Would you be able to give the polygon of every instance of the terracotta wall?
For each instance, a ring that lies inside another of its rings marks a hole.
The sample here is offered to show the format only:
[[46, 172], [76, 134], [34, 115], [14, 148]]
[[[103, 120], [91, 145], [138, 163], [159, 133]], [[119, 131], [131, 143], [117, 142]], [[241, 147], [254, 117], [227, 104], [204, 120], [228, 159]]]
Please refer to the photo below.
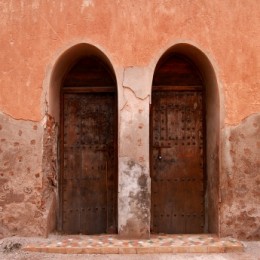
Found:
[[[59, 56], [70, 47], [78, 43], [87, 43], [96, 46], [108, 57], [117, 75], [120, 109], [129, 101], [129, 107], [139, 101], [138, 105], [129, 110], [131, 115], [138, 114], [138, 107], [147, 112], [153, 69], [161, 55], [169, 48], [177, 43], [188, 43], [200, 49], [210, 60], [216, 74], [220, 99], [220, 146], [219, 235], [230, 235], [247, 239], [260, 237], [259, 223], [260, 219], [259, 199], [260, 179], [259, 175], [260, 163], [260, 128], [259, 43], [260, 39], [259, 28], [260, 9], [258, 0], [239, 1], [235, 0], [219, 1], [159, 0], [77, 0], [73, 1], [65, 0], [22, 0], [18, 1], [0, 0], [0, 114], [0, 235], [8, 236], [12, 234], [33, 235], [44, 235], [55, 226], [54, 211], [57, 172], [56, 139], [56, 125], [53, 118], [49, 117], [50, 101], [51, 75]], [[149, 175], [148, 148], [146, 144], [144, 156], [138, 149], [136, 160], [144, 159], [139, 165]], [[120, 146], [122, 159], [119, 163], [119, 170], [129, 167], [128, 161], [136, 155], [124, 155], [124, 146]], [[142, 122], [147, 126], [147, 115], [139, 118], [135, 123]], [[123, 72], [131, 74], [131, 66], [134, 70], [134, 76], [123, 78]], [[127, 110], [122, 112], [121, 126], [124, 118], [127, 122]], [[142, 81], [130, 81], [140, 75]], [[129, 134], [125, 131], [119, 131], [121, 137]], [[51, 159], [46, 160], [46, 150]], [[144, 144], [150, 141], [144, 137]]]

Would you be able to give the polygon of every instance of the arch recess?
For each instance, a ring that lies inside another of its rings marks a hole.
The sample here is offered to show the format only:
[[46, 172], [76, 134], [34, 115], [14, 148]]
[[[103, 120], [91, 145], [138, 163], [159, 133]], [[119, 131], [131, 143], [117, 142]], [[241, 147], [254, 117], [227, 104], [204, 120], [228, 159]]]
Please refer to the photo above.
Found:
[[[61, 90], [64, 84], [67, 75], [77, 64], [81, 64], [82, 59], [86, 57], [92, 57], [92, 58], [100, 61], [106, 67], [113, 79], [116, 92], [118, 87], [117, 76], [110, 60], [112, 60], [99, 48], [89, 43], [79, 42], [81, 43], [76, 43], [67, 47], [58, 53], [49, 66], [47, 70], [45, 79], [43, 83], [44, 93], [44, 112], [54, 118], [55, 123], [59, 126], [59, 131], [54, 132], [62, 137], [62, 131], [60, 125], [62, 125], [61, 114]], [[62, 162], [61, 155], [62, 152], [60, 147], [58, 155], [55, 151], [50, 161], [55, 159], [56, 169], [56, 179], [58, 179], [58, 186], [57, 190], [55, 189], [56, 198], [51, 211], [50, 222], [57, 223], [52, 226], [57, 226], [58, 230], [61, 230], [61, 222], [59, 218], [61, 210], [60, 195], [61, 197], [61, 172], [63, 171], [61, 166]], [[57, 144], [61, 147], [60, 143], [62, 143], [56, 135], [51, 141], [55, 150]], [[115, 94], [115, 106], [117, 107], [118, 102], [117, 98], [117, 94]], [[117, 169], [117, 156], [116, 154], [115, 166]], [[85, 69], [90, 65], [85, 65]], [[54, 212], [58, 215], [56, 217]], [[102, 84], [107, 82], [101, 82]], [[110, 229], [108, 232], [112, 232]]]
[[54, 117], [56, 122], [59, 122], [60, 106], [59, 102], [60, 96], [60, 90], [62, 83], [63, 79], [66, 74], [78, 60], [85, 56], [95, 56], [104, 62], [109, 67], [110, 71], [114, 74], [113, 76], [117, 79], [115, 71], [112, 65], [111, 60], [101, 49], [91, 44], [81, 42], [68, 47], [60, 53], [57, 56], [54, 61], [52, 66], [48, 69], [47, 76], [45, 80], [45, 86], [47, 95], [46, 96], [47, 106], [48, 114]]
[[[205, 90], [204, 94], [206, 111], [206, 137], [207, 141], [206, 148], [206, 162], [207, 182], [205, 200], [206, 206], [206, 222], [208, 233], [215, 233], [219, 234], [219, 190], [221, 162], [220, 160], [221, 156], [221, 141], [220, 130], [223, 124], [224, 115], [223, 114], [224, 109], [223, 104], [223, 96], [220, 85], [216, 75], [216, 68], [213, 68], [213, 63], [206, 54], [197, 47], [189, 43], [176, 43], [166, 48], [157, 55], [150, 65], [151, 70], [153, 70], [153, 75], [154, 75], [156, 68], [162, 57], [166, 57], [173, 54], [185, 56], [191, 61], [200, 72]], [[151, 97], [152, 95], [152, 84], [151, 86]], [[151, 100], [152, 104], [153, 100]]]

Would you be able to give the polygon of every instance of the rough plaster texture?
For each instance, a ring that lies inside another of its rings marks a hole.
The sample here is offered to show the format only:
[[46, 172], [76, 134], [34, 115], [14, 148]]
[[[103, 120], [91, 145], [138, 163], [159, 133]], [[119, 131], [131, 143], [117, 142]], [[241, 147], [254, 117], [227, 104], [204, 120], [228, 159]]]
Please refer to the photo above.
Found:
[[[249, 136], [249, 132], [256, 128], [248, 121], [240, 123], [244, 118], [260, 111], [259, 70], [259, 24], [260, 10], [258, 0], [239, 1], [235, 0], [224, 1], [154, 0], [147, 1], [139, 0], [78, 0], [72, 1], [66, 0], [44, 1], [36, 0], [24, 1], [0, 0], [0, 73], [0, 110], [1, 114], [0, 145], [0, 186], [1, 219], [0, 232], [5, 235], [20, 234], [47, 234], [55, 225], [55, 218], [57, 186], [57, 129], [53, 119], [45, 116], [47, 110], [58, 122], [59, 108], [59, 88], [65, 71], [75, 59], [84, 53], [81, 48], [77, 48], [66, 57], [55, 76], [51, 77], [57, 61], [68, 48], [79, 43], [88, 43], [100, 48], [109, 59], [116, 75], [118, 84], [119, 130], [119, 233], [132, 235], [145, 236], [149, 227], [149, 197], [150, 191], [149, 168], [149, 107], [152, 77], [154, 68], [161, 55], [169, 48], [178, 43], [188, 43], [199, 48], [210, 60], [217, 77], [217, 85], [219, 93], [209, 91], [207, 100], [210, 104], [216, 95], [220, 95], [220, 104], [213, 105], [207, 112], [207, 118], [215, 118], [209, 123], [208, 134], [209, 141], [207, 158], [209, 165], [208, 200], [214, 201], [208, 211], [210, 230], [223, 235], [231, 235], [247, 238], [259, 237], [255, 226], [259, 220], [255, 196], [259, 183], [252, 180], [247, 172], [249, 161], [253, 166], [258, 151], [253, 144], [258, 136]], [[259, 173], [259, 166], [250, 167], [250, 176], [255, 180]], [[238, 131], [248, 137], [237, 141], [231, 138]], [[206, 80], [210, 87], [211, 75], [207, 74], [207, 69], [203, 68]], [[238, 190], [243, 180], [244, 186], [240, 190], [247, 189], [246, 195]], [[246, 150], [242, 158], [240, 147], [251, 150], [251, 154]], [[218, 143], [218, 131], [220, 127], [222, 143]], [[221, 170], [217, 176], [219, 159]], [[145, 181], [139, 181], [140, 176], [145, 176]], [[212, 218], [221, 220], [211, 223]], [[219, 177], [221, 181], [220, 190], [218, 185]], [[218, 193], [222, 193], [218, 203]]]
[[220, 212], [221, 226], [221, 235], [226, 236], [233, 236], [246, 239], [260, 239], [260, 176], [259, 172], [260, 168], [260, 114], [255, 114], [243, 120], [239, 126], [226, 128], [226, 139], [230, 142], [226, 142], [225, 149], [226, 152], [223, 159], [224, 165], [223, 173], [221, 177], [221, 208]]
[[17, 120], [11, 118], [3, 114], [0, 114], [0, 180], [0, 234], [5, 236], [18, 234], [25, 235], [45, 235], [51, 229], [53, 229], [53, 220], [49, 221], [48, 217], [53, 211], [53, 201], [54, 197], [50, 189], [50, 186], [42, 168], [44, 163], [43, 149], [45, 136], [45, 132], [44, 121], [36, 122]]
[[[123, 237], [149, 237], [150, 229], [150, 197], [151, 192], [149, 170], [149, 134], [149, 116], [149, 97], [141, 99], [136, 96], [132, 89], [128, 87], [124, 87], [124, 95], [125, 103], [123, 107], [120, 111], [119, 126], [119, 178], [118, 209], [119, 213], [118, 218], [118, 224], [119, 234]], [[124, 75], [127, 80], [128, 74]]]
[[119, 216], [119, 234], [121, 237], [136, 238], [149, 238], [150, 234], [150, 180], [149, 173], [145, 167], [137, 163], [130, 158], [126, 157], [127, 158], [120, 158], [120, 162], [119, 165], [120, 169], [119, 188], [119, 205], [118, 209], [120, 213]]

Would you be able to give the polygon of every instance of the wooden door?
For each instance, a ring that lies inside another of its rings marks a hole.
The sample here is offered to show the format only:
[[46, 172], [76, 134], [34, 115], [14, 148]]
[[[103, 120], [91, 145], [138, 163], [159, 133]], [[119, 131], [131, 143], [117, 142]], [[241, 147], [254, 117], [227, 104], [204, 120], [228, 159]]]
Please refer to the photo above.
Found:
[[[184, 66], [180, 67], [180, 61], [174, 61], [177, 77], [173, 72], [169, 78], [173, 77], [178, 80], [178, 85], [171, 84], [159, 86], [154, 86], [152, 97], [151, 116], [151, 167], [152, 203], [151, 212], [152, 218], [151, 231], [157, 233], [204, 233], [205, 214], [204, 209], [204, 188], [205, 184], [204, 171], [204, 135], [203, 94], [201, 86], [189, 84], [182, 85], [180, 79], [187, 71], [187, 67]], [[187, 76], [183, 79], [187, 82]], [[181, 60], [181, 64], [185, 63]], [[194, 82], [192, 80], [187, 83]], [[171, 68], [168, 63], [168, 68]]]
[[102, 68], [95, 69], [95, 73], [93, 73], [93, 63], [91, 68], [92, 72], [88, 74], [91, 63], [88, 59], [80, 62], [68, 75], [62, 91], [62, 112], [61, 119], [62, 127], [61, 135], [62, 139], [61, 144], [61, 176], [60, 187], [61, 223], [63, 232], [71, 234], [90, 234], [113, 233], [117, 231], [117, 149], [117, 130], [116, 132], [117, 120], [116, 105], [117, 103], [115, 90], [111, 87], [95, 86], [93, 79], [97, 78], [99, 84], [106, 80]]

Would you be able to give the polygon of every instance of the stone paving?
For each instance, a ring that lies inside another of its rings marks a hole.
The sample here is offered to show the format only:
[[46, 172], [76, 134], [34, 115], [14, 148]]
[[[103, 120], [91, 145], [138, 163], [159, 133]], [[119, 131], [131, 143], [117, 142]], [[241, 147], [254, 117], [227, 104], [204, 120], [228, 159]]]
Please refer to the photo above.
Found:
[[74, 254], [128, 254], [161, 253], [214, 253], [237, 252], [243, 252], [244, 250], [243, 244], [239, 241], [232, 238], [219, 238], [214, 235], [205, 234], [201, 235], [168, 235], [161, 234], [157, 235], [151, 235], [150, 239], [141, 239], [137, 240], [133, 239], [122, 239], [117, 235], [101, 235], [89, 236], [87, 235], [63, 236], [59, 239], [47, 239], [42, 242], [27, 245], [23, 247], [24, 251], [53, 253]]

